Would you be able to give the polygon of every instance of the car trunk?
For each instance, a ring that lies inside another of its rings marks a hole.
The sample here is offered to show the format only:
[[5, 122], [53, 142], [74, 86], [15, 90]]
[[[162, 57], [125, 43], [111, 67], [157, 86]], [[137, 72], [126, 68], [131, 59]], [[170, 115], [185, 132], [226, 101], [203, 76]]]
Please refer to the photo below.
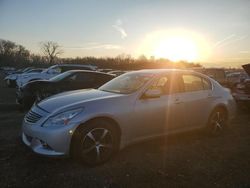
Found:
[[249, 64], [242, 65], [243, 68], [248, 75], [248, 78], [243, 81], [245, 82], [243, 82], [245, 86], [245, 90], [244, 88], [245, 93], [250, 95], [250, 64]]

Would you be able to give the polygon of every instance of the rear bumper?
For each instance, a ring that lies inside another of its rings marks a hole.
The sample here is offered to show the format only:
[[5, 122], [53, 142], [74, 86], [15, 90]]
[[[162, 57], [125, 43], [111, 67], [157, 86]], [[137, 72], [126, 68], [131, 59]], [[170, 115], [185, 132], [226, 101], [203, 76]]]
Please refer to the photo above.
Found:
[[234, 97], [236, 101], [250, 101], [250, 94], [238, 93], [233, 93], [233, 97]]

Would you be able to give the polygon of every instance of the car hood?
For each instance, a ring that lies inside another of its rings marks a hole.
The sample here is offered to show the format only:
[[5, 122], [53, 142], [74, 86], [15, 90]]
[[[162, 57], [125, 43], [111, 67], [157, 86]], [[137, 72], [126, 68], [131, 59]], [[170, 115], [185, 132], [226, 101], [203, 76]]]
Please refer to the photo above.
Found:
[[250, 75], [250, 64], [246, 64], [241, 66], [243, 67], [243, 68], [248, 75], [249, 77]]
[[21, 76], [28, 76], [26, 75], [30, 76], [34, 76], [42, 74], [40, 73], [22, 73]]
[[75, 105], [94, 100], [98, 100], [106, 98], [121, 96], [121, 94], [112, 93], [94, 89], [81, 89], [83, 90], [78, 90], [66, 92], [49, 97], [37, 104], [39, 107], [50, 113], [59, 110], [59, 112], [61, 108], [73, 106], [75, 107]]

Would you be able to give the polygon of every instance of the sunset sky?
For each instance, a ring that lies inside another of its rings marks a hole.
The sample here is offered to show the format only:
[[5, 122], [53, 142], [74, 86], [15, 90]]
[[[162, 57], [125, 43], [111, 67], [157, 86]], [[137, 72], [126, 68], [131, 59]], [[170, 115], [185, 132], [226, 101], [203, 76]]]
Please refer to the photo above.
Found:
[[132, 0], [128, 1], [118, 0], [96, 0], [86, 1], [44, 0], [40, 1], [36, 0], [0, 0], [0, 38], [13, 41], [24, 46], [28, 49], [35, 53], [40, 53], [39, 43], [42, 41], [54, 41], [58, 43], [62, 46], [64, 52], [63, 57], [106, 56], [114, 57], [120, 54], [129, 54], [135, 58], [143, 54], [148, 57], [153, 56], [157, 58], [167, 58], [174, 61], [185, 60], [196, 62], [200, 62], [206, 66], [229, 66], [236, 67], [241, 64], [250, 62], [250, 0], [211, 0], [207, 1], [197, 0], [166, 0], [162, 1], [142, 0]]

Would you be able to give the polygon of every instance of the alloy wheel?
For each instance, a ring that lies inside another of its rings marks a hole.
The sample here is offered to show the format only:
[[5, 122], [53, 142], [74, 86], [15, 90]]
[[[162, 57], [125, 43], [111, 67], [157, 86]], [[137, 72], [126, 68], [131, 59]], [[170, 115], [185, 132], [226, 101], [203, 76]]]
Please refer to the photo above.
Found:
[[217, 112], [214, 112], [211, 118], [211, 122], [210, 127], [211, 125], [211, 131], [212, 135], [218, 135], [222, 133], [224, 131], [226, 122], [226, 118], [224, 113], [220, 111], [215, 111]]
[[82, 144], [82, 148], [81, 153], [83, 158], [91, 164], [91, 163], [95, 164], [96, 163], [100, 163], [106, 160], [112, 155], [113, 151], [113, 138], [111, 133], [108, 129], [104, 128], [95, 128], [91, 130], [84, 136]]

